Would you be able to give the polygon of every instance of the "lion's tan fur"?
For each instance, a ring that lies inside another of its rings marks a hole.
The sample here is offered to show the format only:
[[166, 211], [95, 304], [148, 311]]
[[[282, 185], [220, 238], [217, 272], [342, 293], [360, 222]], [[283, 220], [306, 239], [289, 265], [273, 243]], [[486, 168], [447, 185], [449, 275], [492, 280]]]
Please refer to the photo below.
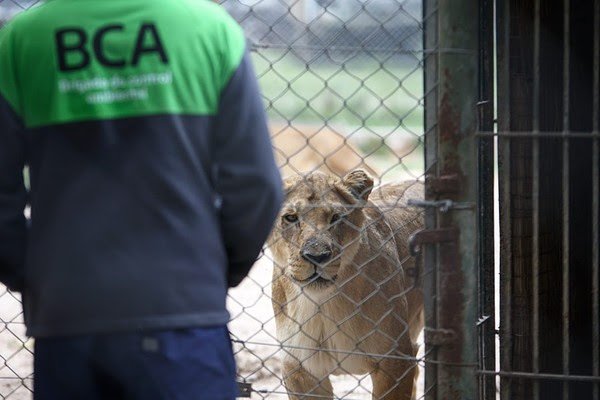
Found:
[[[417, 365], [409, 358], [417, 356], [414, 341], [422, 328], [422, 293], [417, 289], [411, 289], [412, 283], [405, 275], [405, 269], [413, 266], [413, 260], [408, 256], [407, 237], [423, 225], [422, 217], [418, 210], [406, 207], [406, 198], [422, 197], [422, 184], [414, 182], [387, 185], [371, 191], [372, 181], [363, 171], [354, 171], [342, 179], [321, 173], [288, 179], [285, 183], [287, 194], [282, 214], [297, 213], [300, 219], [293, 227], [283, 219], [277, 222], [268, 244], [274, 258], [272, 294], [278, 337], [284, 348], [283, 366], [285, 384], [291, 399], [314, 399], [333, 396], [329, 375], [370, 373], [373, 380], [373, 398], [390, 400], [411, 399]], [[333, 277], [335, 283], [323, 288], [307, 289], [293, 279], [304, 279], [316, 270], [315, 266], [302, 260], [298, 254], [309, 237], [333, 243], [335, 256], [331, 262], [320, 270], [324, 277]], [[347, 206], [351, 211], [340, 226], [329, 227], [332, 210]], [[308, 393], [308, 396], [298, 396], [293, 393]]]

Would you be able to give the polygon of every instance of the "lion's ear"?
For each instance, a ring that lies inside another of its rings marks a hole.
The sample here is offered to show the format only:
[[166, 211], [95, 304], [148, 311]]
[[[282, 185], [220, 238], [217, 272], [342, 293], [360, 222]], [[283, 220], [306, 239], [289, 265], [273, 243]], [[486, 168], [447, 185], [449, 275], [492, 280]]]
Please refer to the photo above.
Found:
[[298, 180], [297, 178], [293, 177], [288, 177], [283, 180], [283, 191], [285, 196], [287, 196], [291, 191], [296, 184]]
[[358, 200], [367, 201], [370, 194], [373, 188], [374, 182], [372, 178], [363, 170], [358, 169], [349, 173], [342, 178], [342, 185], [349, 190], [352, 195]]

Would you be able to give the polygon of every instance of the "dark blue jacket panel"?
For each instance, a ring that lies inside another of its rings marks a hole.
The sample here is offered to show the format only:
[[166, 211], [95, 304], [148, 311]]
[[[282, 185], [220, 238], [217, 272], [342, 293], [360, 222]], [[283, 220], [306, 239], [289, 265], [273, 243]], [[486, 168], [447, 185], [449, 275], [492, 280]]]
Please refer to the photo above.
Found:
[[[229, 317], [225, 307], [226, 288], [238, 284], [246, 275], [259, 254], [282, 201], [280, 177], [274, 160], [262, 104], [252, 68], [246, 56], [222, 93], [218, 114], [214, 116], [161, 115], [75, 123], [23, 130], [4, 102], [0, 103], [0, 260], [1, 280], [12, 288], [23, 291], [26, 322], [29, 335], [46, 336], [148, 329], [220, 325], [227, 323]], [[27, 233], [22, 215], [26, 199], [20, 170], [27, 162], [31, 168], [31, 225]]]
[[28, 145], [22, 122], [14, 112], [6, 100], [0, 96], [0, 281], [13, 290], [23, 290], [23, 267], [27, 244], [27, 230], [24, 210], [27, 203], [27, 192], [24, 184], [23, 167], [26, 162]]

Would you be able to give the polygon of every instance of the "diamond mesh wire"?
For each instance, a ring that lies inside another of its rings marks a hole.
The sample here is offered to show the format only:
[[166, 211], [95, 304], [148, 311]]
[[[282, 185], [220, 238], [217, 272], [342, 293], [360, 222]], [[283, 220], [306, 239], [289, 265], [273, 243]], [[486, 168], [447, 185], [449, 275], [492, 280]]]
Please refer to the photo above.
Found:
[[23, 321], [20, 295], [13, 293], [2, 287], [0, 291], [0, 340], [0, 397], [10, 399], [26, 399], [31, 397], [33, 368], [32, 362], [33, 348], [33, 340], [25, 337], [25, 327]]
[[[284, 177], [304, 176], [316, 170], [340, 177], [357, 168], [365, 169], [380, 184], [422, 177], [423, 92], [422, 87], [422, 14], [420, 1], [385, 0], [381, 1], [351, 0], [292, 1], [288, 0], [226, 0], [221, 3], [240, 23], [246, 32], [270, 121], [275, 153]], [[252, 398], [284, 398], [288, 395], [303, 398], [331, 398], [330, 379], [336, 399], [370, 399], [373, 386], [368, 367], [362, 374], [352, 374], [352, 360], [368, 351], [354, 333], [346, 332], [344, 324], [359, 316], [372, 327], [371, 334], [383, 341], [392, 339], [363, 307], [368, 298], [382, 296], [383, 282], [370, 282], [372, 289], [361, 299], [351, 299], [340, 289], [344, 284], [336, 281], [336, 290], [327, 295], [331, 303], [341, 300], [351, 303], [355, 311], [341, 319], [326, 313], [327, 301], [313, 297], [309, 291], [297, 291], [294, 297], [279, 302], [272, 290], [273, 268], [285, 276], [290, 264], [275, 261], [271, 250], [267, 249], [241, 286], [230, 291], [228, 304], [232, 315], [231, 327], [240, 379], [253, 384]], [[292, 383], [295, 372], [283, 367], [284, 360], [293, 361], [297, 370], [310, 365], [314, 358], [323, 357], [319, 362], [328, 363], [326, 353], [336, 358], [333, 364], [341, 375], [307, 373], [303, 376], [312, 382], [300, 389]], [[298, 213], [300, 230], [314, 230], [318, 236], [331, 227], [311, 225], [309, 214], [332, 205], [326, 200]], [[288, 338], [278, 331], [274, 312], [292, 313], [293, 303], [304, 301], [306, 315], [301, 320], [297, 313], [281, 319], [292, 325]], [[395, 340], [406, 335], [407, 323], [399, 316], [396, 321]], [[303, 242], [290, 240], [287, 244], [294, 252], [302, 251]], [[370, 358], [403, 357], [395, 353], [374, 355]], [[313, 332], [313, 324], [322, 323], [329, 328]], [[348, 244], [333, 242], [341, 253]], [[407, 257], [400, 261], [407, 269], [411, 260]], [[366, 269], [361, 265], [356, 268], [358, 276]], [[365, 233], [366, 226], [354, 226]], [[422, 387], [418, 387], [418, 397], [422, 396]], [[387, 260], [391, 264], [398, 264], [398, 260]], [[400, 376], [390, 376], [395, 380], [401, 381]], [[402, 205], [389, 207], [398, 210]], [[324, 192], [317, 195], [327, 198]]]
[[[242, 26], [246, 34], [269, 118], [274, 150], [282, 175], [287, 178], [304, 177], [317, 169], [340, 179], [357, 168], [365, 170], [374, 180], [372, 198], [382, 197], [377, 188], [381, 184], [421, 179], [423, 175], [423, 26], [420, 0], [224, 0], [220, 3]], [[273, 300], [272, 281], [273, 269], [286, 273], [287, 265], [275, 262], [272, 251], [266, 248], [247, 279], [227, 296], [232, 319], [230, 324], [240, 381], [252, 384], [252, 399], [275, 399], [312, 394], [313, 398], [331, 398], [331, 389], [337, 399], [370, 399], [374, 384], [369, 374], [379, 367], [384, 380], [393, 381], [392, 388], [415, 369], [424, 354], [411, 354], [398, 344], [408, 337], [409, 324], [405, 315], [399, 312], [416, 282], [412, 259], [406, 253], [390, 256], [389, 247], [400, 233], [405, 235], [420, 222], [420, 215], [396, 197], [375, 204], [357, 204], [344, 208], [347, 215], [382, 211], [385, 217], [397, 213], [412, 213], [412, 217], [392, 226], [384, 216], [373, 217], [366, 223], [359, 223], [344, 214], [333, 227], [310, 218], [332, 207], [334, 189], [317, 192], [320, 201], [298, 212], [298, 225], [320, 237], [334, 231], [342, 223], [353, 240], [330, 240], [331, 251], [339, 258], [357, 242], [365, 241], [366, 231], [379, 232], [381, 242], [370, 257], [348, 262], [354, 271], [344, 282], [336, 281], [329, 298], [352, 307], [342, 318], [325, 313], [323, 298], [311, 298], [309, 291], [297, 290], [295, 298], [280, 302]], [[0, 398], [23, 399], [32, 397], [32, 341], [25, 338], [19, 297], [3, 289], [0, 293], [0, 319], [3, 323], [0, 333]], [[327, 343], [335, 345], [321, 361], [334, 366], [338, 375], [329, 377], [308, 375], [313, 385], [294, 393], [293, 377], [311, 358], [320, 357]], [[296, 324], [288, 341], [277, 333], [275, 311], [299, 300], [304, 301], [304, 320], [288, 314], [286, 319]], [[35, 5], [36, 1], [0, 0], [0, 26], [18, 12]], [[371, 276], [365, 272], [375, 259], [397, 269], [385, 278]], [[358, 280], [371, 289], [357, 297], [343, 292], [344, 285]], [[353, 318], [372, 328], [360, 335], [345, 328]], [[382, 315], [367, 311], [370, 302], [381, 301], [400, 306], [381, 309]], [[311, 326], [317, 318], [326, 328], [322, 337], [312, 337]], [[409, 366], [401, 372], [382, 369], [381, 360]], [[354, 372], [357, 358], [371, 362], [359, 373]], [[300, 253], [305, 243], [287, 240], [288, 247]], [[370, 341], [389, 343], [376, 351], [365, 343]], [[284, 359], [295, 361], [295, 365], [285, 371], [282, 363]], [[421, 372], [416, 398], [423, 397]], [[298, 344], [293, 339], [300, 336], [308, 340]], [[381, 232], [385, 224], [389, 230], [386, 235]]]

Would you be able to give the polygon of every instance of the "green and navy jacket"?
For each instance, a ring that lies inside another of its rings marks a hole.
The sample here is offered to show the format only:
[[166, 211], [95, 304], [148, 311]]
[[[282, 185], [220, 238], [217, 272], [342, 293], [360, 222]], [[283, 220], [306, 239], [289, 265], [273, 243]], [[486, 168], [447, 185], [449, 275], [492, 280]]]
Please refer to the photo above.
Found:
[[[50, 0], [23, 13], [0, 30], [0, 280], [10, 288], [22, 292], [28, 335], [47, 336], [221, 325], [229, 320], [225, 305], [226, 290], [242, 281], [261, 250], [281, 203], [281, 182], [274, 160], [257, 82], [248, 59], [242, 29], [217, 5], [205, 0]], [[25, 190], [23, 167], [29, 166], [30, 190]], [[32, 208], [29, 221], [23, 215], [27, 204]]]

